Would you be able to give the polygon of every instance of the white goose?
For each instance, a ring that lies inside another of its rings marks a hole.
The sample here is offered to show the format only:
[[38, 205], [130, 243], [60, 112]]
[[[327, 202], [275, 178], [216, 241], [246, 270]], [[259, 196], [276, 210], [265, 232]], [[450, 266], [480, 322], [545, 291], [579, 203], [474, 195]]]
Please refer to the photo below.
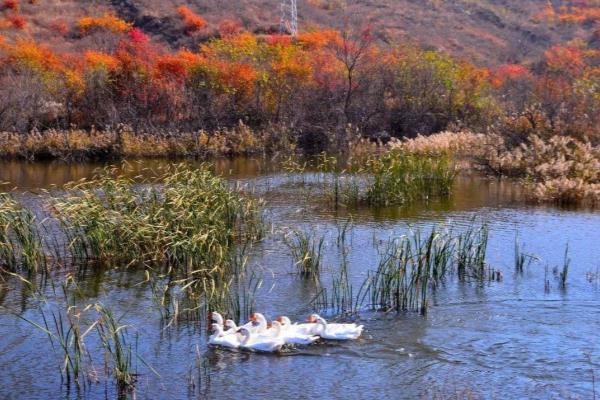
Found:
[[309, 321], [317, 323], [318, 327], [316, 333], [318, 335], [324, 339], [333, 340], [344, 340], [357, 339], [362, 333], [363, 325], [358, 326], [354, 323], [350, 324], [328, 324], [325, 319], [316, 314], [314, 314], [309, 317]]
[[286, 316], [281, 316], [276, 319], [281, 323], [284, 332], [289, 331], [297, 333], [303, 335], [311, 336], [315, 334], [317, 327], [317, 323], [300, 323], [302, 324], [294, 323], [292, 324], [291, 320]]
[[257, 334], [263, 333], [267, 331], [268, 327], [267, 321], [263, 314], [259, 313], [252, 313], [250, 317], [250, 322], [242, 326], [246, 328], [252, 333], [259, 333]]
[[223, 316], [218, 312], [214, 311], [209, 314], [209, 323], [216, 323], [222, 327], [224, 326], [224, 321]]
[[[247, 328], [243, 327], [238, 330], [238, 332], [241, 336], [239, 347], [243, 349], [260, 352], [276, 352], [280, 350], [285, 343], [282, 337], [279, 335], [267, 334], [269, 335], [256, 334], [252, 334]], [[279, 331], [280, 327], [275, 329]]]
[[320, 337], [310, 333], [316, 330], [317, 324], [302, 324], [305, 325], [313, 325], [315, 326], [301, 327], [297, 324], [292, 324], [288, 317], [283, 316], [277, 318], [277, 320], [273, 322], [273, 325], [277, 324], [281, 325], [281, 334], [287, 344], [300, 345], [306, 346], [312, 344], [317, 341]]
[[224, 333], [227, 334], [233, 334], [237, 333], [238, 329], [238, 327], [236, 323], [232, 320], [231, 319], [227, 319], [224, 324], [224, 327], [227, 328]]
[[228, 334], [223, 331], [223, 327], [217, 323], [212, 323], [212, 329], [214, 333], [209, 337], [209, 344], [212, 345], [234, 349], [240, 347], [240, 341], [237, 335]]

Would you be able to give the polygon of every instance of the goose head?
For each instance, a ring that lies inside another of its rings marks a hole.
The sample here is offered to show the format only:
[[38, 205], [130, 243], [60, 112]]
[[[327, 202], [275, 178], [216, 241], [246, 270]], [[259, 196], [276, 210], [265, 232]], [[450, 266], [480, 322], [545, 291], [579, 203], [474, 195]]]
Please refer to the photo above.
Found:
[[237, 325], [233, 320], [229, 319], [227, 319], [224, 324], [225, 327], [229, 329], [227, 330], [232, 330], [237, 331]]
[[307, 321], [310, 323], [325, 323], [325, 321], [322, 317], [317, 314], [312, 314], [308, 317]]
[[267, 321], [263, 314], [259, 313], [254, 313], [250, 315], [250, 320], [258, 324], [258, 326], [262, 329], [266, 329], [267, 327]]
[[209, 313], [209, 319], [212, 323], [213, 321], [222, 326], [223, 326], [223, 318], [221, 314], [215, 311]]
[[291, 326], [291, 320], [286, 316], [280, 316], [275, 320], [281, 324], [281, 326]]

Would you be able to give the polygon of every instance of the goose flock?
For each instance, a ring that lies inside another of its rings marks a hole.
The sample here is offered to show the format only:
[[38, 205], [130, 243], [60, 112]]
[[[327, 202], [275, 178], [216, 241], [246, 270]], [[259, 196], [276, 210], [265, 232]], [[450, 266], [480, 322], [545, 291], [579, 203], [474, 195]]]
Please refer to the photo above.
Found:
[[212, 324], [212, 334], [209, 338], [210, 345], [234, 349], [239, 349], [262, 352], [277, 352], [287, 345], [294, 345], [307, 346], [322, 338], [328, 340], [348, 340], [357, 339], [362, 333], [363, 325], [349, 324], [329, 323], [319, 315], [313, 314], [309, 317], [307, 323], [292, 323], [288, 317], [282, 315], [269, 324], [263, 314], [257, 313], [252, 314], [248, 323], [238, 327], [232, 319], [224, 320], [221, 314], [216, 311], [209, 314]]

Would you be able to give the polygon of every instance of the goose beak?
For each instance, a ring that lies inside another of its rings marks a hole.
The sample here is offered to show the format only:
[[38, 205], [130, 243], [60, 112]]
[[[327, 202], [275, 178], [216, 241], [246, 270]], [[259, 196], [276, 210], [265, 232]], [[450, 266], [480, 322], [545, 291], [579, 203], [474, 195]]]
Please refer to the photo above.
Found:
[[253, 313], [252, 315], [251, 313], [250, 320], [252, 321], [256, 321], [257, 319], [257, 317], [255, 313]]

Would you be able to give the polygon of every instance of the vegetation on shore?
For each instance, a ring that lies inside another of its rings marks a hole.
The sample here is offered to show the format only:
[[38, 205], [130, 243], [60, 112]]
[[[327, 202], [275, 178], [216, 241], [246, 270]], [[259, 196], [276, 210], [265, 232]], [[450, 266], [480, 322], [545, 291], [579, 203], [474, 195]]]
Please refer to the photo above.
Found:
[[561, 205], [582, 205], [596, 206], [600, 200], [600, 146], [588, 140], [561, 136], [542, 137], [532, 134], [518, 143], [514, 143], [499, 135], [485, 135], [462, 132], [456, 133], [444, 132], [426, 137], [419, 137], [406, 141], [392, 143], [393, 148], [420, 155], [451, 154], [456, 158], [463, 161], [463, 167], [479, 169], [488, 174], [521, 179], [527, 190], [527, 196], [533, 201], [553, 203]]

